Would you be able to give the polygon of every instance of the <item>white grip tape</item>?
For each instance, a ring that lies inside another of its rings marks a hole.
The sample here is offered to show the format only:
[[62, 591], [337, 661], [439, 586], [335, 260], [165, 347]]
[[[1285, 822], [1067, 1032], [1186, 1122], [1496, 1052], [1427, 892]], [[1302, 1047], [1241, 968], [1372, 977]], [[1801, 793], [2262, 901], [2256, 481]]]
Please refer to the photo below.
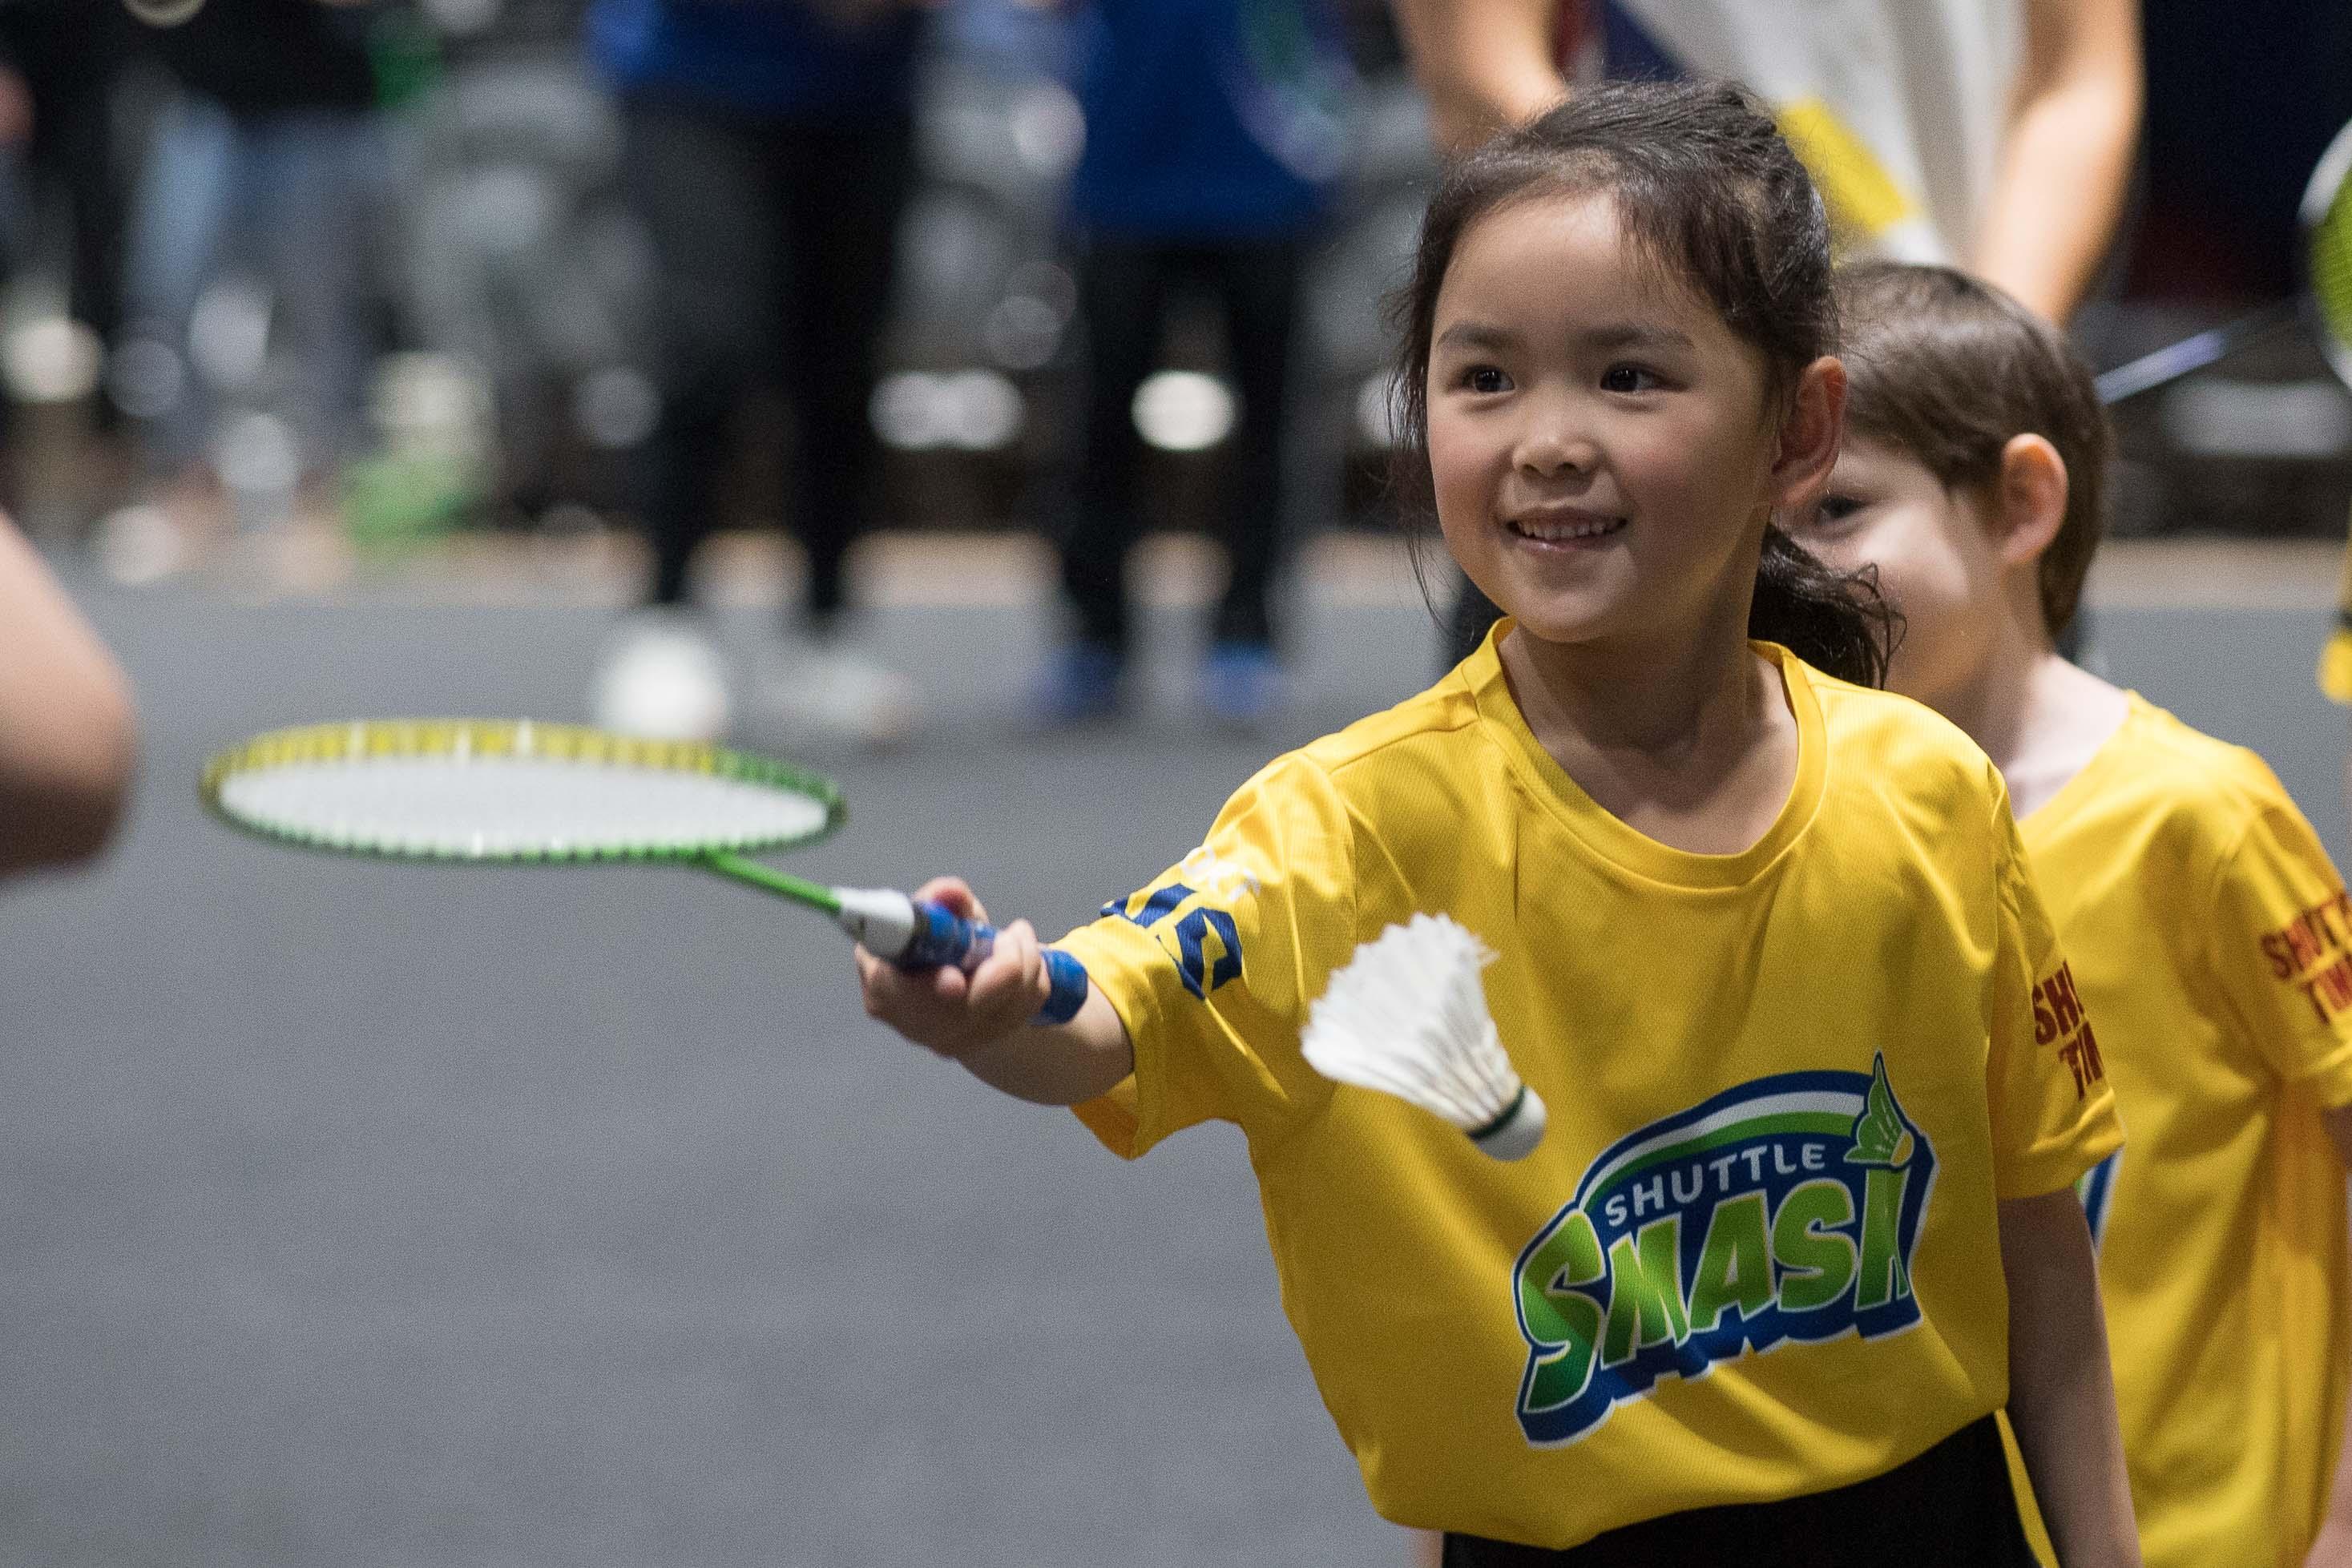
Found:
[[876, 956], [894, 961], [904, 954], [916, 930], [913, 901], [904, 893], [889, 889], [840, 889], [841, 910], [836, 919], [843, 929]]

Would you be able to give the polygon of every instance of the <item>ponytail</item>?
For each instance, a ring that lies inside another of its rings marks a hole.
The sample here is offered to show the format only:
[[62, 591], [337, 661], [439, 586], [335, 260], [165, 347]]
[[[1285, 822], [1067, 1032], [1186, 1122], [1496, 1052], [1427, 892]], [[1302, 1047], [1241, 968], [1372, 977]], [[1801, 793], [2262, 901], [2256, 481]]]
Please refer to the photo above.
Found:
[[1803, 661], [1839, 679], [1864, 686], [1882, 686], [1900, 627], [1900, 615], [1880, 591], [1875, 567], [1845, 575], [1830, 569], [1777, 526], [1768, 526], [1749, 612], [1748, 636], [1785, 645]]

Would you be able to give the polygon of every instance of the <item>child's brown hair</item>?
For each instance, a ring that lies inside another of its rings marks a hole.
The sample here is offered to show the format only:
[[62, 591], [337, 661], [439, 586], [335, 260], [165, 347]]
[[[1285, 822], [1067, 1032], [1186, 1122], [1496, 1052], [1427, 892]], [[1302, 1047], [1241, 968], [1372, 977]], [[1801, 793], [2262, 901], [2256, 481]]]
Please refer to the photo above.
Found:
[[2084, 581], [2105, 527], [2105, 484], [2114, 443], [2090, 371], [2058, 330], [1998, 287], [1948, 267], [1874, 261], [1843, 269], [1836, 279], [1843, 360], [1849, 375], [1846, 416], [1849, 434], [1894, 450], [1927, 467], [1948, 490], [1985, 493], [1998, 481], [2005, 446], [2018, 434], [2039, 434], [2052, 444], [2065, 465], [2069, 487], [2062, 525], [2038, 563], [2039, 595], [2045, 625], [2054, 639], [2076, 613]]

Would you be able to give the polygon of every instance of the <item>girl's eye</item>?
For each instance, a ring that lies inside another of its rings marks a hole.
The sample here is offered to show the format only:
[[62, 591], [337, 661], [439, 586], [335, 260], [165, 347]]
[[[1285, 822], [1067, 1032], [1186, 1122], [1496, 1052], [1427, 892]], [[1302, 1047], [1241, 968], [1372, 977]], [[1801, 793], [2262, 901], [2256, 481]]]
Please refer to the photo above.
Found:
[[1493, 366], [1481, 365], [1470, 367], [1462, 374], [1461, 382], [1465, 389], [1475, 393], [1485, 394], [1497, 393], [1508, 389], [1510, 383], [1507, 377], [1498, 369]]
[[1823, 497], [1810, 522], [1816, 532], [1837, 532], [1849, 525], [1867, 504], [1861, 498], [1851, 495], [1833, 492]]
[[1601, 390], [1618, 393], [1634, 393], [1655, 390], [1660, 384], [1660, 378], [1652, 371], [1639, 365], [1621, 364], [1610, 366], [1601, 378]]

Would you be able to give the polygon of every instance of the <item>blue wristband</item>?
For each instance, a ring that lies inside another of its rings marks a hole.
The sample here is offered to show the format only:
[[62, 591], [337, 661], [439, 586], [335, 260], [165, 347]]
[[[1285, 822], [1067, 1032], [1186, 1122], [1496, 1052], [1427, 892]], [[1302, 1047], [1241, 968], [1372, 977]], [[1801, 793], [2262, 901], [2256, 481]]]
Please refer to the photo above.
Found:
[[1090, 990], [1090, 978], [1082, 963], [1072, 955], [1058, 948], [1047, 947], [1043, 953], [1051, 984], [1049, 996], [1034, 1020], [1040, 1025], [1059, 1025], [1072, 1020], [1083, 1006]]

